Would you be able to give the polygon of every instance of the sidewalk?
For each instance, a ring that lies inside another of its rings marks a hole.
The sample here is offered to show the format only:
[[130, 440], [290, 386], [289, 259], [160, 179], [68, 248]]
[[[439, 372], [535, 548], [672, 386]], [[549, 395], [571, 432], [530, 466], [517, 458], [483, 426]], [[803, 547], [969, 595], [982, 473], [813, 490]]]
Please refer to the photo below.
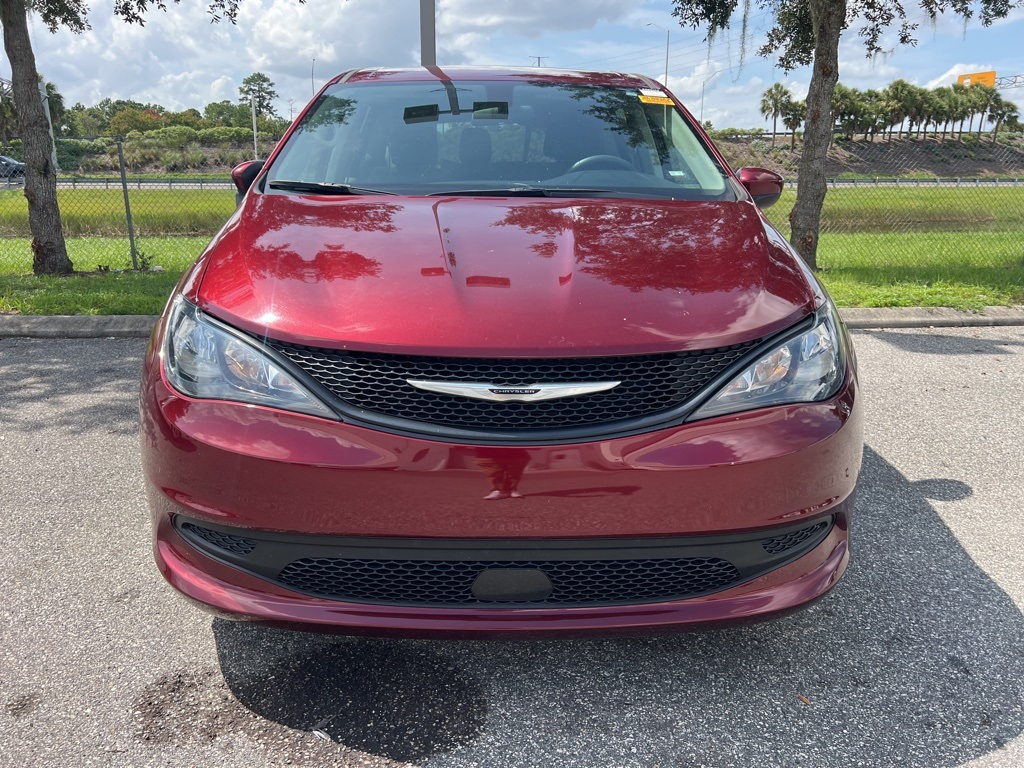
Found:
[[[1024, 326], [1024, 306], [1008, 307], [988, 307], [980, 314], [942, 308], [850, 308], [840, 310], [850, 329], [894, 328]], [[156, 320], [156, 316], [140, 315], [86, 316], [36, 316], [0, 315], [0, 338], [22, 337], [47, 338], [148, 337]]]

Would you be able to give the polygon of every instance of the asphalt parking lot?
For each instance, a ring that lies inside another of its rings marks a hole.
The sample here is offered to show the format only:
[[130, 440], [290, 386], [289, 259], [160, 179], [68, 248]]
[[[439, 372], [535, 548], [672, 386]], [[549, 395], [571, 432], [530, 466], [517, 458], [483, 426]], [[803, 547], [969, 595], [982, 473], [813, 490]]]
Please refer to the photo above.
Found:
[[437, 767], [758, 766], [1024, 766], [1024, 409], [1024, 327], [873, 331], [855, 333], [868, 414], [865, 460], [853, 536], [854, 563], [830, 597], [789, 619], [744, 628], [650, 639], [523, 642], [392, 641], [308, 635], [215, 620], [182, 601], [165, 585], [152, 564], [137, 448], [136, 377], [145, 344], [140, 340], [0, 340], [0, 766], [424, 766]]

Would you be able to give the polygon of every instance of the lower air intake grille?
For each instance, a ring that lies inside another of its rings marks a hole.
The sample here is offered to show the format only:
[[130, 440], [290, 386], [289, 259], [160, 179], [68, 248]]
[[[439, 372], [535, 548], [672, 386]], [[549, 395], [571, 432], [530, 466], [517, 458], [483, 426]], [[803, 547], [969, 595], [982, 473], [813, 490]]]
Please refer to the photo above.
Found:
[[[344, 405], [384, 416], [453, 429], [516, 432], [589, 426], [654, 415], [681, 405], [706, 388], [719, 374], [760, 343], [756, 341], [710, 350], [654, 355], [578, 358], [532, 358], [526, 359], [427, 357], [322, 349], [271, 341], [270, 345], [331, 391]], [[494, 402], [423, 391], [408, 384], [407, 379], [485, 383], [504, 388], [524, 388], [537, 383], [622, 382], [617, 388], [594, 394], [537, 402]]]
[[761, 541], [763, 547], [769, 554], [779, 554], [795, 547], [813, 537], [829, 525], [829, 521], [822, 521], [811, 526], [804, 528], [779, 536]]
[[186, 531], [208, 542], [218, 548], [235, 554], [248, 555], [256, 548], [257, 542], [251, 539], [246, 538], [196, 525], [192, 523], [183, 523], [181, 527]]
[[572, 561], [447, 561], [369, 560], [316, 557], [292, 561], [281, 572], [277, 580], [285, 586], [321, 597], [362, 602], [443, 605], [452, 606], [493, 602], [475, 598], [470, 588], [481, 571], [491, 568], [525, 568], [542, 570], [551, 581], [553, 589], [549, 597], [528, 603], [572, 605], [670, 600], [685, 598], [725, 589], [742, 578], [737, 568], [726, 560], [712, 557], [636, 560]]

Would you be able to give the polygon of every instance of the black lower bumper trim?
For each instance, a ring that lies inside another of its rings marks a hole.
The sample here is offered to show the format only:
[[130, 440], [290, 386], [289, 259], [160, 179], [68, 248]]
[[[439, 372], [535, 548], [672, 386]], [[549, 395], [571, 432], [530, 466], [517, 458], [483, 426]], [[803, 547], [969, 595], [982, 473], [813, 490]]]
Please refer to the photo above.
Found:
[[[571, 607], [672, 601], [718, 592], [754, 578], [794, 560], [813, 549], [827, 536], [834, 522], [831, 517], [760, 532], [715, 536], [621, 539], [477, 540], [459, 539], [411, 539], [315, 536], [277, 533], [235, 528], [175, 517], [175, 530], [203, 554], [303, 594], [348, 602], [439, 607]], [[479, 588], [481, 576], [486, 584], [493, 581], [493, 587]]]

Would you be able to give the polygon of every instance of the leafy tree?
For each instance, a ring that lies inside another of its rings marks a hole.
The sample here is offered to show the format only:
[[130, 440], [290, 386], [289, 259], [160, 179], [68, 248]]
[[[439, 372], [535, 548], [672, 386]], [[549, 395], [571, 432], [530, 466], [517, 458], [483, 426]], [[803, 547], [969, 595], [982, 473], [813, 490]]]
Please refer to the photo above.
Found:
[[264, 116], [277, 117], [272, 102], [279, 97], [274, 88], [274, 83], [264, 74], [260, 72], [255, 72], [244, 78], [239, 90], [240, 97], [239, 101], [247, 106], [254, 102], [257, 116]]
[[761, 94], [760, 111], [765, 118], [771, 117], [773, 122], [772, 146], [775, 146], [778, 118], [783, 115], [786, 105], [793, 101], [792, 93], [781, 83], [776, 82]]
[[[808, 113], [798, 171], [797, 198], [790, 215], [791, 242], [810, 267], [815, 268], [822, 207], [827, 190], [824, 172], [824, 160], [832, 134], [831, 111], [832, 95], [839, 76], [838, 52], [841, 35], [846, 28], [857, 28], [869, 56], [882, 52], [882, 36], [895, 25], [899, 44], [914, 44], [917, 25], [909, 20], [906, 8], [912, 5], [912, 0], [744, 0], [742, 4], [742, 27], [746, 30], [751, 10], [755, 5], [773, 16], [775, 22], [759, 54], [765, 57], [777, 56], [779, 65], [786, 71], [808, 64], [813, 65], [807, 100]], [[728, 28], [740, 4], [739, 0], [674, 0], [673, 13], [683, 25], [707, 28], [709, 37]], [[914, 0], [928, 18], [935, 20], [940, 13], [947, 12], [967, 20], [977, 15], [986, 27], [1022, 4], [1022, 0]]]
[[235, 127], [251, 127], [251, 115], [249, 105], [242, 103], [234, 103], [228, 100], [210, 103], [204, 108], [203, 115], [210, 127], [220, 126]]
[[70, 135], [81, 137], [95, 137], [105, 134], [109, 127], [109, 116], [104, 115], [103, 111], [96, 106], [86, 107], [80, 103], [75, 103], [68, 112], [66, 116], [69, 126]]
[[197, 130], [205, 126], [202, 114], [196, 108], [190, 108], [179, 112], [166, 114], [166, 124], [171, 126], [180, 125], [190, 127]]
[[[0, 0], [0, 23], [3, 29], [4, 46], [11, 68], [14, 100], [17, 107], [19, 131], [24, 143], [25, 181], [24, 193], [28, 201], [29, 223], [32, 236], [33, 270], [35, 274], [69, 274], [74, 270], [67, 253], [56, 194], [56, 170], [51, 161], [53, 145], [38, 89], [38, 72], [28, 28], [28, 13], [29, 7], [52, 33], [61, 27], [79, 34], [89, 28], [85, 0]], [[114, 0], [114, 14], [127, 22], [142, 24], [146, 13], [152, 8], [165, 9], [164, 0]], [[207, 0], [209, 12], [215, 21], [223, 17], [234, 23], [241, 0]]]
[[0, 82], [0, 137], [4, 144], [8, 144], [13, 136], [17, 133], [17, 124], [18, 120], [11, 87], [6, 83]]
[[132, 131], [144, 132], [160, 128], [163, 121], [162, 116], [154, 110], [150, 109], [141, 110], [133, 108], [129, 108], [116, 113], [110, 120], [107, 133], [112, 136], [124, 136]]

